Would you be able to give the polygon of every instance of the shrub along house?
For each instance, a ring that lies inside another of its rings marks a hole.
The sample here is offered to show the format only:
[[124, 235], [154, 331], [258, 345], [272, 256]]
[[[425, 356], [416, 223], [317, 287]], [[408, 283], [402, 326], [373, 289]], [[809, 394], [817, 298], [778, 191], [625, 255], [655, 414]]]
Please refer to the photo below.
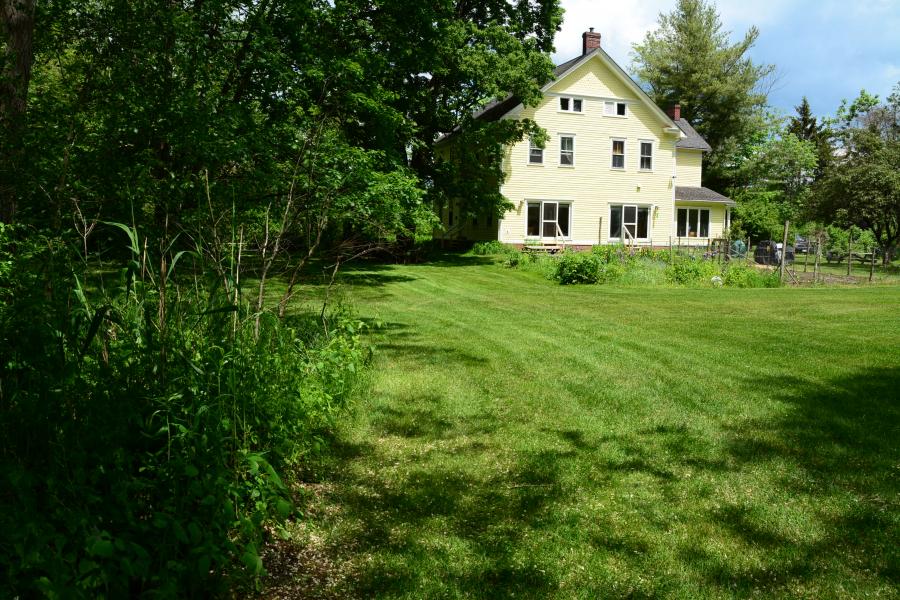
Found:
[[511, 244], [562, 244], [580, 247], [613, 243], [664, 246], [672, 239], [675, 243], [705, 245], [728, 228], [733, 201], [701, 185], [703, 154], [711, 147], [680, 114], [679, 105], [663, 112], [600, 46], [601, 35], [592, 30], [583, 34], [583, 54], [556, 67], [554, 79], [543, 88], [543, 98], [537, 107], [524, 107], [514, 96], [488, 104], [475, 118], [491, 120], [530, 118], [547, 131], [549, 137], [543, 149], [528, 139], [507, 147], [503, 166], [506, 179], [500, 191], [514, 206], [500, 220], [480, 219], [453, 223], [453, 207], [445, 208], [442, 215], [446, 238], [470, 240], [497, 240]]

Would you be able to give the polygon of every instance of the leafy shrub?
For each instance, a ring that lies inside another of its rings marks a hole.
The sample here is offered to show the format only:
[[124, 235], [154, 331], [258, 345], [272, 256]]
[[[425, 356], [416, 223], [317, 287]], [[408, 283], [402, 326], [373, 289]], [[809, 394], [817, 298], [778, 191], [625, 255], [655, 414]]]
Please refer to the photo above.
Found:
[[472, 253], [476, 255], [497, 255], [508, 254], [517, 251], [512, 247], [495, 240], [490, 241], [480, 242], [473, 245], [472, 249]]
[[135, 232], [129, 231], [135, 256], [119, 274], [118, 283], [103, 292], [85, 289], [73, 272], [78, 260], [68, 251], [69, 241], [32, 234], [0, 238], [0, 261], [11, 265], [0, 283], [0, 527], [0, 597], [131, 597], [140, 596], [181, 597], [216, 595], [237, 581], [252, 581], [264, 571], [259, 552], [266, 531], [294, 511], [280, 474], [321, 452], [369, 351], [359, 340], [359, 324], [345, 314], [333, 314], [326, 333], [318, 322], [297, 321], [289, 327], [271, 315], [263, 315], [258, 325], [235, 289], [218, 281], [180, 286], [166, 271], [145, 272], [155, 260], [139, 261]]
[[591, 284], [599, 282], [603, 273], [602, 262], [598, 256], [592, 253], [574, 252], [563, 252], [556, 260], [554, 278], [563, 285], [572, 284]]
[[528, 253], [514, 250], [506, 254], [503, 265], [509, 268], [516, 268], [523, 266], [532, 262], [532, 256]]
[[780, 286], [780, 283], [777, 271], [761, 271], [748, 264], [740, 262], [734, 261], [725, 266], [723, 277], [724, 286], [739, 288], [753, 288], [776, 287]]
[[718, 264], [708, 260], [680, 258], [666, 268], [666, 277], [670, 282], [683, 285], [698, 285], [709, 284], [712, 278], [721, 274], [721, 272]]

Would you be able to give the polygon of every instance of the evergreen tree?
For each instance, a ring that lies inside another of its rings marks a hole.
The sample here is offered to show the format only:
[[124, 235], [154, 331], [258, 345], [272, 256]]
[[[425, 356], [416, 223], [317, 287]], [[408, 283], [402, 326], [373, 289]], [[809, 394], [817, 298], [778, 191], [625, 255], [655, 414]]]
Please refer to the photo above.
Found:
[[810, 105], [806, 96], [803, 96], [801, 104], [795, 108], [797, 116], [791, 117], [788, 127], [788, 132], [793, 134], [799, 138], [809, 141], [814, 141], [818, 138], [819, 130], [817, 120], [812, 114]]
[[760, 34], [756, 27], [751, 27], [737, 43], [731, 44], [714, 5], [706, 0], [679, 0], [673, 12], [659, 15], [659, 27], [647, 35], [642, 43], [634, 45], [632, 71], [655, 102], [664, 107], [680, 103], [683, 115], [714, 148], [707, 160], [704, 174], [707, 184], [727, 190], [731, 183], [729, 157], [760, 127], [760, 115], [767, 102], [766, 83], [774, 71], [774, 66], [756, 64], [746, 55]]
[[834, 147], [832, 142], [833, 134], [825, 120], [818, 121], [812, 113], [807, 97], [803, 96], [800, 106], [795, 107], [797, 115], [789, 119], [787, 131], [795, 135], [798, 139], [805, 140], [814, 144], [816, 149], [817, 165], [813, 175], [814, 179], [818, 180], [822, 175], [826, 167], [833, 161]]

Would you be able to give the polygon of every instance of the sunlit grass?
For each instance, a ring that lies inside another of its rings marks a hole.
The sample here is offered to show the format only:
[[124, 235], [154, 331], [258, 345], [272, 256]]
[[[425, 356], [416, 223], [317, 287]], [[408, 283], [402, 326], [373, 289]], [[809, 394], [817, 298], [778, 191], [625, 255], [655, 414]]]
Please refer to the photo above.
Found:
[[675, 289], [557, 286], [536, 274], [504, 269], [487, 259], [452, 257], [426, 265], [365, 267], [345, 274], [342, 291], [365, 319], [385, 324], [374, 336], [379, 348], [370, 386], [344, 433], [334, 466], [324, 471], [303, 542], [316, 541], [343, 576], [326, 591], [340, 597], [469, 598], [747, 597], [755, 593], [793, 598], [897, 597], [900, 566], [900, 288], [818, 289]]

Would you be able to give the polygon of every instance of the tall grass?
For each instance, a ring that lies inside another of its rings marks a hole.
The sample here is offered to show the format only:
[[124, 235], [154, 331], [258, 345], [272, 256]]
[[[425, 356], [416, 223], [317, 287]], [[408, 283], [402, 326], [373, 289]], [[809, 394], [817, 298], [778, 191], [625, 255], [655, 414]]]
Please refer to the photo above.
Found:
[[162, 251], [153, 256], [134, 229], [118, 225], [127, 235], [131, 256], [108, 287], [90, 288], [90, 276], [66, 240], [7, 230], [0, 233], [0, 435], [0, 531], [0, 597], [44, 595], [52, 597], [205, 597], [252, 584], [265, 571], [258, 551], [267, 531], [273, 531], [296, 510], [282, 476], [322, 450], [369, 351], [358, 339], [359, 325], [345, 314], [330, 315], [327, 334], [317, 320], [281, 321], [270, 313], [254, 314], [237, 286], [238, 268], [206, 279], [198, 253]]

